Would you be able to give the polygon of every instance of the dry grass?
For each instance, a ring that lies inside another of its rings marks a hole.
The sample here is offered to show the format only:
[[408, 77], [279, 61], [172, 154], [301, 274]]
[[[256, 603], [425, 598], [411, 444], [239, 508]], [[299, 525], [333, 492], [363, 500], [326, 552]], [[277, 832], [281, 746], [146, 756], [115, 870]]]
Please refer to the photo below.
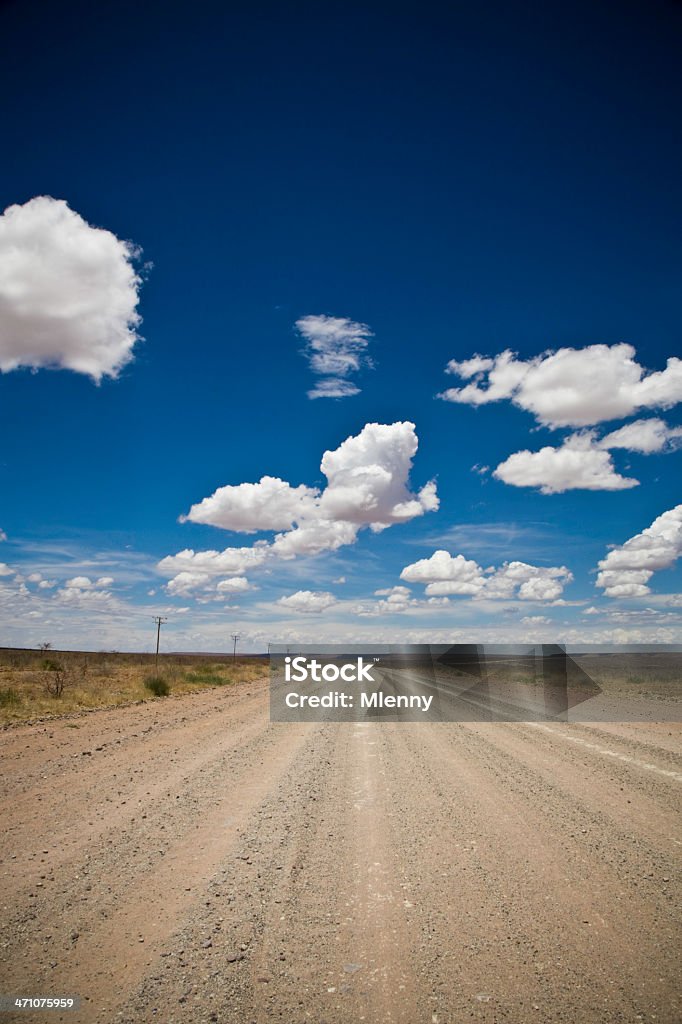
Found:
[[662, 651], [657, 653], [622, 653], [588, 654], [575, 656], [574, 660], [600, 687], [606, 695], [617, 697], [644, 697], [656, 699], [678, 701], [682, 696], [682, 653]]
[[[157, 671], [153, 655], [139, 654], [60, 652], [42, 652], [7, 649], [0, 649], [0, 725], [57, 716], [90, 709], [156, 699], [144, 683], [152, 677], [160, 677], [168, 684], [171, 694], [182, 694], [212, 687], [248, 682], [268, 674], [266, 659], [219, 656], [160, 655]], [[65, 688], [59, 698], [48, 694], [47, 684], [53, 681], [56, 671], [63, 671]]]

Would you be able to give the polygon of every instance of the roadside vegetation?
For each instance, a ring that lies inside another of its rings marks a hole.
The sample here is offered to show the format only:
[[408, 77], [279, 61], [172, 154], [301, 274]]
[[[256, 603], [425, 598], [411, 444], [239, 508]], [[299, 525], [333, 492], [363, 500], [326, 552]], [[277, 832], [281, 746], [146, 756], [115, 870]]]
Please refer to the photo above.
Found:
[[35, 650], [0, 649], [0, 725], [68, 714], [84, 710], [154, 699], [215, 687], [232, 686], [249, 682], [267, 675], [267, 660], [263, 658], [234, 658], [230, 655], [160, 655], [157, 667], [154, 655], [107, 652], [67, 652], [48, 650]]
[[630, 697], [637, 696], [657, 700], [680, 700], [682, 696], [682, 656], [675, 651], [655, 650], [647, 653], [631, 652], [617, 652], [573, 655], [575, 662], [601, 687], [605, 694], [616, 697]]

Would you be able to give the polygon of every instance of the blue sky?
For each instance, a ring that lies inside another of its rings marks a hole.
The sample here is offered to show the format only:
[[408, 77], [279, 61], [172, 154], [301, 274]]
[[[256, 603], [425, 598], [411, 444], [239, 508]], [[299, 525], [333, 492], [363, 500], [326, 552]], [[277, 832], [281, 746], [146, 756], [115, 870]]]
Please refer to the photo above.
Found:
[[[150, 649], [154, 614], [168, 615], [164, 643], [174, 649], [221, 650], [239, 630], [245, 649], [260, 650], [269, 639], [680, 641], [682, 620], [679, 496], [682, 381], [674, 359], [680, 350], [680, 6], [672, 3], [400, 5], [389, 13], [383, 5], [164, 5], [1, 3], [3, 120], [0, 207], [5, 213], [0, 238], [0, 529], [0, 620], [6, 644]], [[265, 553], [257, 566], [252, 556], [171, 561], [179, 553], [254, 547]], [[281, 524], [294, 503], [303, 521], [247, 533], [242, 528], [262, 498], [268, 514], [252, 522]], [[239, 489], [266, 476], [292, 485], [275, 496]], [[349, 438], [360, 438], [335, 457], [336, 481], [329, 484], [319, 465]], [[318, 384], [339, 380], [346, 397], [308, 397]], [[179, 519], [224, 486], [211, 511]], [[314, 352], [337, 370], [314, 373]], [[282, 546], [274, 537], [305, 528]]]

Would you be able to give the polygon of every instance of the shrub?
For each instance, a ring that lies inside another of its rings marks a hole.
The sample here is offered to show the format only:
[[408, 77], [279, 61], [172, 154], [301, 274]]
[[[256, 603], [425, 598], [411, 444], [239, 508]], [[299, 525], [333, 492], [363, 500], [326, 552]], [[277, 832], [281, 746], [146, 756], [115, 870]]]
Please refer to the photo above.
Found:
[[54, 672], [63, 671], [63, 667], [62, 663], [57, 660], [53, 658], [44, 658], [41, 663], [41, 668], [45, 671]]
[[192, 672], [186, 672], [184, 677], [187, 682], [208, 685], [223, 685], [227, 680], [217, 672], [210, 669], [200, 668]]
[[43, 663], [44, 675], [44, 683], [47, 693], [54, 698], [60, 698], [67, 683], [67, 673], [62, 663], [49, 659], [45, 659]]
[[0, 690], [0, 707], [9, 707], [16, 706], [21, 703], [21, 698], [16, 690], [10, 687]]
[[153, 694], [158, 697], [166, 696], [170, 694], [170, 687], [166, 679], [160, 676], [151, 676], [144, 680], [144, 687]]

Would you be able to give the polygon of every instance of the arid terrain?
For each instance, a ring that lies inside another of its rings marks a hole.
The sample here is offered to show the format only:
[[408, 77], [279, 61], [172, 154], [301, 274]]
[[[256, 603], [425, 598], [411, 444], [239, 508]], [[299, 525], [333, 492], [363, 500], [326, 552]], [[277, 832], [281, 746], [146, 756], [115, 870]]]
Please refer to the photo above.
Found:
[[266, 658], [237, 658], [225, 655], [178, 655], [162, 654], [158, 659], [152, 654], [109, 652], [86, 652], [0, 648], [0, 725], [51, 718], [60, 715], [148, 700], [155, 696], [193, 692], [199, 689], [227, 685], [261, 677], [267, 670]]
[[80, 1011], [2, 1015], [7, 1020], [256, 1024], [279, 1020], [296, 1024], [460, 1024], [465, 1021], [674, 1024], [682, 1019], [680, 982], [681, 726], [674, 724], [418, 723], [270, 724], [267, 680], [259, 680], [15, 727], [0, 733], [2, 768], [1, 928], [2, 992], [25, 996], [79, 994]]

